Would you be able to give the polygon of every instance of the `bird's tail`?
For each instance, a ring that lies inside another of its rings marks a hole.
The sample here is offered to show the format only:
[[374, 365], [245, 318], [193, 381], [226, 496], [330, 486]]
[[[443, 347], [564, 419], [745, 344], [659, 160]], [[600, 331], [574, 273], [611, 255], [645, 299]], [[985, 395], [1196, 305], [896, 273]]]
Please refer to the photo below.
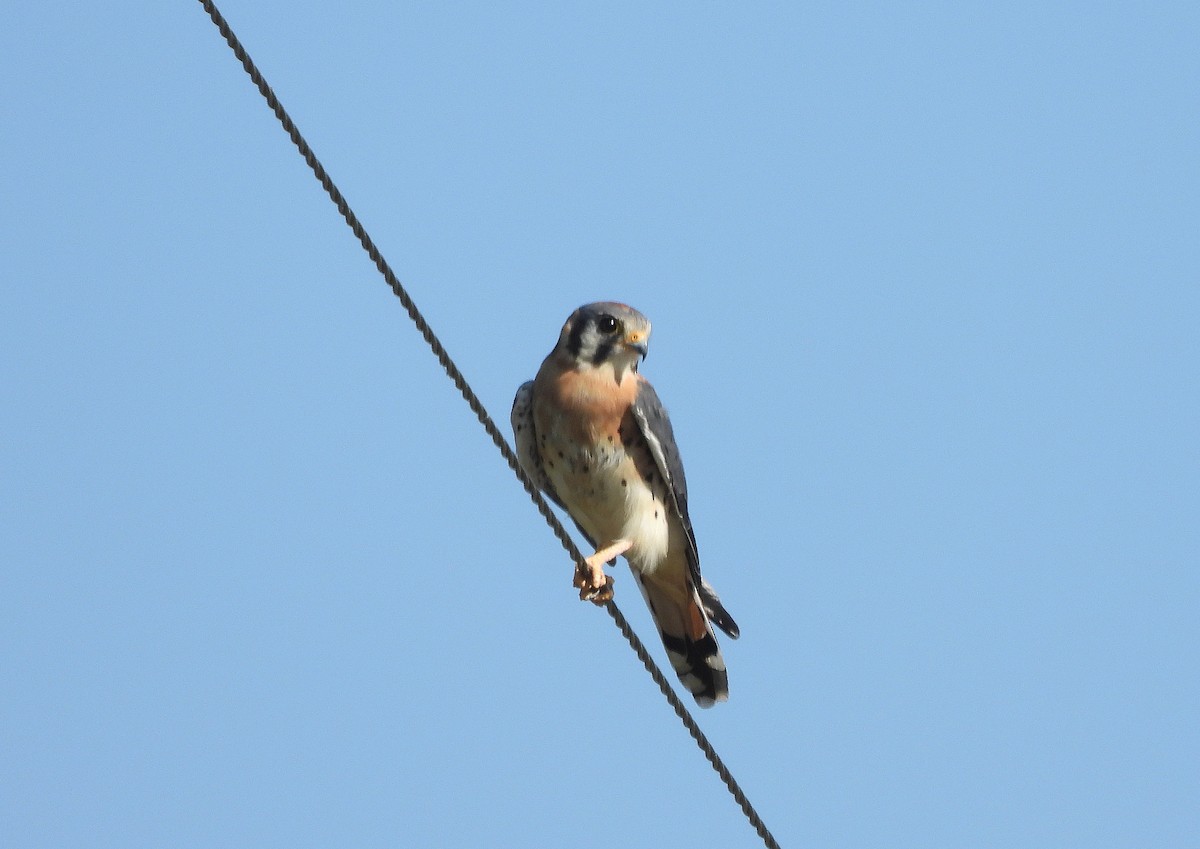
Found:
[[[654, 618], [669, 659], [682, 684], [694, 697], [698, 705], [706, 708], [728, 699], [728, 678], [723, 658], [701, 597], [688, 581], [686, 594], [676, 585], [656, 582], [653, 575], [641, 575], [635, 570], [631, 570]], [[717, 601], [717, 605], [733, 629], [732, 635], [736, 637], [736, 627]]]
[[738, 639], [740, 631], [736, 623], [724, 607], [715, 591], [702, 577], [701, 584], [697, 590], [700, 601], [709, 620], [723, 631], [732, 639]]

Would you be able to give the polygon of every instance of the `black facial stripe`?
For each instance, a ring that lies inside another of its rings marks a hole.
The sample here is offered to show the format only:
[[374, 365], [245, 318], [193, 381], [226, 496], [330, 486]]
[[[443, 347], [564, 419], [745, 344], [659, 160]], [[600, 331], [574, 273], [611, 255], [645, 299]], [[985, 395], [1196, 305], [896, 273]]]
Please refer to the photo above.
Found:
[[600, 345], [590, 360], [594, 366], [599, 366], [608, 359], [614, 347], [614, 341], [610, 339], [605, 339]]
[[567, 349], [572, 357], [578, 357], [580, 353], [582, 345], [582, 337], [587, 321], [585, 317], [579, 316], [573, 325], [570, 331], [567, 342]]

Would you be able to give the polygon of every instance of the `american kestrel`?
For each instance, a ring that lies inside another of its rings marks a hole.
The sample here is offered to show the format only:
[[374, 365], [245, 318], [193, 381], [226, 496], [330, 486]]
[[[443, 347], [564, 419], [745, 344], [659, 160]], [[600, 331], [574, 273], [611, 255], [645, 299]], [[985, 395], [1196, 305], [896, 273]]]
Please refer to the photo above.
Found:
[[551, 500], [568, 512], [595, 551], [576, 572], [574, 582], [582, 598], [601, 604], [612, 598], [611, 580], [602, 567], [623, 554], [656, 622], [673, 669], [702, 708], [728, 699], [727, 671], [711, 625], [715, 625], [735, 639], [739, 629], [701, 574], [695, 537], [688, 513], [685, 474], [668, 416], [652, 385], [638, 371], [639, 361], [645, 357], [652, 324], [639, 311], [620, 303], [602, 302], [581, 306], [565, 322], [554, 350], [546, 357], [535, 378], [518, 388], [511, 415], [518, 457], [526, 473]]

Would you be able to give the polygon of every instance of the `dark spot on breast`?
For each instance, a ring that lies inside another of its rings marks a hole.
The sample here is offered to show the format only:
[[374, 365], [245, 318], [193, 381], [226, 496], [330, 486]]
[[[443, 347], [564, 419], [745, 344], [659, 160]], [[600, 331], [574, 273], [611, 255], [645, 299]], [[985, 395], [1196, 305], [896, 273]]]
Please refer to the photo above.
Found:
[[551, 468], [554, 468], [554, 465], [552, 461], [547, 460], [547, 466]]
[[516, 428], [516, 432], [520, 432], [523, 428], [523, 425], [518, 424]]
[[623, 478], [621, 480], [621, 486], [623, 487], [627, 487], [627, 480]]
[[582, 472], [585, 474], [589, 473], [590, 470], [588, 464], [587, 466], [586, 464], [582, 466]]
[[558, 451], [558, 456], [560, 459], [564, 459], [564, 452], [560, 451]]
[[659, 518], [659, 511], [656, 509], [654, 512], [654, 517], [655, 519]]

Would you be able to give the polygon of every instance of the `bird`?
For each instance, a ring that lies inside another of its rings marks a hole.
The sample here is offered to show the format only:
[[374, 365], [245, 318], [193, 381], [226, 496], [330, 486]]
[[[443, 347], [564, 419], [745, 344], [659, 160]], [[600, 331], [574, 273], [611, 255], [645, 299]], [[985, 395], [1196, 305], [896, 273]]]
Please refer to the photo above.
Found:
[[556, 344], [533, 379], [518, 387], [511, 414], [517, 457], [527, 476], [548, 498], [570, 516], [595, 552], [577, 564], [573, 582], [581, 597], [602, 606], [613, 598], [612, 579], [602, 568], [623, 554], [653, 617], [673, 670], [701, 708], [728, 700], [728, 675], [713, 625], [735, 640], [740, 630], [701, 573], [695, 534], [688, 511], [687, 483], [669, 415], [652, 385], [638, 370], [647, 353], [652, 324], [642, 313], [623, 303], [605, 301], [580, 306], [565, 320]]

